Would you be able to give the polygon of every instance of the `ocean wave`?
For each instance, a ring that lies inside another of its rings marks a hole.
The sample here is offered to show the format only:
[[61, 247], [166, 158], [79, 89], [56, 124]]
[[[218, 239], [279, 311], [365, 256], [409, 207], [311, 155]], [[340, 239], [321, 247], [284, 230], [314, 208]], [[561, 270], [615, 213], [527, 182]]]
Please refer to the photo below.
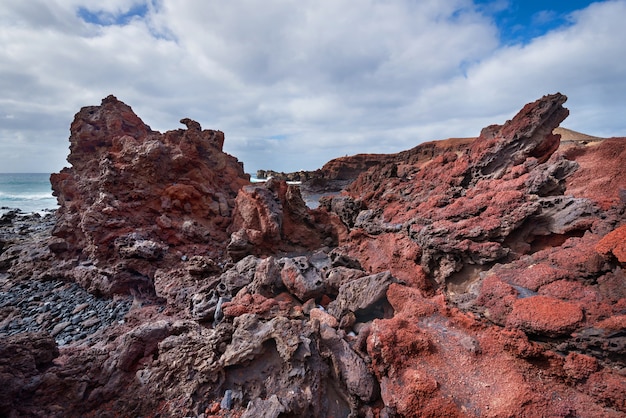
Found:
[[56, 199], [51, 193], [36, 193], [14, 194], [8, 194], [0, 191], [0, 200], [14, 201], [33, 200], [41, 200]]

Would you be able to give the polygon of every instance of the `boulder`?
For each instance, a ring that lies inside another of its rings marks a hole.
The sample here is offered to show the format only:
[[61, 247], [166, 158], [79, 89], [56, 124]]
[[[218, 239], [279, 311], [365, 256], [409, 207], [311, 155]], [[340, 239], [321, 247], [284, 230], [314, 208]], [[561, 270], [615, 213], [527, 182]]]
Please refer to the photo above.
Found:
[[366, 363], [334, 329], [323, 324], [320, 328], [321, 341], [323, 345], [322, 354], [330, 356], [335, 372], [340, 380], [344, 382], [349, 393], [360, 398], [364, 402], [370, 402], [378, 398], [379, 394], [378, 384], [369, 370]]
[[368, 320], [383, 317], [390, 312], [385, 312], [388, 307], [386, 301], [386, 293], [389, 286], [397, 280], [388, 272], [383, 272], [377, 274], [363, 277], [356, 279], [342, 285], [339, 289], [337, 297], [328, 307], [329, 313], [339, 319], [349, 312], [354, 313], [357, 318]]
[[309, 299], [321, 297], [325, 291], [325, 283], [322, 277], [322, 273], [309, 263], [306, 257], [284, 258], [281, 274], [282, 281], [285, 287], [294, 295], [303, 302]]

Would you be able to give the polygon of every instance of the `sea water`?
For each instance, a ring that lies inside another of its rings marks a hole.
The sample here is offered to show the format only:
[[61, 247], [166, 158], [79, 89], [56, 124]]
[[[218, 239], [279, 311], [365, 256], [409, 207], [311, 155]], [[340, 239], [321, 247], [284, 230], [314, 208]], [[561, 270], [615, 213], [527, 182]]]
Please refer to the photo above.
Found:
[[20, 209], [23, 213], [43, 212], [50, 210], [58, 209], [56, 198], [52, 195], [49, 173], [0, 173], [0, 216], [5, 213], [10, 209]]

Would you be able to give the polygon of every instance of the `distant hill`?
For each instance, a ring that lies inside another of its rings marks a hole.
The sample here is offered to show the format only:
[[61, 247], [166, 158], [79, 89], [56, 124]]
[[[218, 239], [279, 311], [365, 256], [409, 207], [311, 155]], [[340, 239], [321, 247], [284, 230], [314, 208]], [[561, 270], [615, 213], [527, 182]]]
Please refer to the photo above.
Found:
[[561, 135], [561, 141], [568, 142], [590, 142], [601, 141], [607, 138], [593, 136], [575, 131], [562, 127], [558, 127], [553, 130], [553, 133]]

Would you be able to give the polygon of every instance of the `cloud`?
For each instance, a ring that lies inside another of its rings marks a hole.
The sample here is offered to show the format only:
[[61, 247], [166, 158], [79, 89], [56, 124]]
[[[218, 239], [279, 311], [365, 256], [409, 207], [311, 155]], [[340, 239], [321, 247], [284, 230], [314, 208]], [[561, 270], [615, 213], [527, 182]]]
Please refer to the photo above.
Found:
[[[381, 136], [397, 123], [408, 123], [401, 111], [431, 85], [443, 82], [460, 71], [459, 66], [485, 56], [496, 47], [495, 30], [488, 19], [478, 13], [466, 2], [365, 2], [357, 8], [349, 1], [305, 1], [297, 3], [269, 1], [260, 9], [252, 2], [232, 2], [212, 8], [198, 2], [197, 7], [179, 8], [177, 3], [165, 1], [154, 22], [176, 36], [179, 46], [202, 59], [197, 68], [206, 69], [206, 83], [219, 83], [221, 92], [230, 90], [236, 95], [244, 94], [248, 100], [240, 109], [241, 118], [219, 114], [222, 109], [230, 109], [228, 105], [215, 111], [219, 122], [236, 123], [227, 133], [227, 141], [236, 155], [244, 155], [251, 141], [264, 143], [273, 151], [276, 135], [284, 136], [279, 148], [282, 152], [294, 149], [301, 160], [303, 155], [312, 160], [307, 162], [272, 152], [261, 161], [251, 161], [255, 167], [293, 167], [300, 162], [307, 168], [316, 168], [334, 156], [378, 148], [379, 140], [368, 144], [369, 138]], [[229, 133], [250, 138], [245, 143], [228, 141]], [[234, 98], [224, 97], [227, 103]]]
[[466, 77], [457, 77], [444, 84], [433, 87], [423, 95], [429, 103], [437, 103], [438, 107], [432, 110], [433, 117], [442, 112], [443, 108], [452, 109], [457, 116], [477, 116], [481, 111], [488, 115], [499, 111], [511, 116], [521, 105], [546, 93], [560, 91], [570, 97], [567, 106], [573, 111], [565, 124], [570, 127], [598, 135], [624, 135], [624, 124], [621, 116], [626, 108], [626, 104], [621, 98], [626, 92], [626, 62], [620, 58], [626, 51], [626, 30], [620, 18], [626, 11], [626, 2], [608, 2], [604, 4], [597, 3], [582, 11], [574, 13], [572, 25], [549, 33], [524, 46], [512, 46], [500, 49], [491, 56], [469, 69]]
[[520, 46], [502, 46], [489, 7], [474, 5], [470, 0], [386, 2], [371, 0], [356, 3], [346, 0], [265, 1], [262, 5], [250, 0], [223, 2], [198, 0], [102, 1], [69, 0], [41, 1], [7, 3], [0, 11], [0, 40], [4, 46], [0, 51], [0, 148], [0, 171], [59, 171], [67, 152], [67, 130], [74, 114], [82, 106], [97, 104], [110, 93], [129, 104], [154, 130], [178, 129], [181, 117], [195, 118], [206, 128], [224, 130], [226, 137], [225, 150], [242, 160], [249, 172], [263, 167], [281, 170], [315, 169], [334, 157], [362, 152], [394, 152], [415, 146], [419, 142], [453, 136], [474, 136], [487, 124], [502, 122], [527, 102], [558, 90], [568, 95], [572, 115], [565, 126], [599, 135], [623, 135], [624, 94], [626, 33], [619, 17], [626, 15], [626, 1], [598, 2], [570, 17], [570, 24]]

